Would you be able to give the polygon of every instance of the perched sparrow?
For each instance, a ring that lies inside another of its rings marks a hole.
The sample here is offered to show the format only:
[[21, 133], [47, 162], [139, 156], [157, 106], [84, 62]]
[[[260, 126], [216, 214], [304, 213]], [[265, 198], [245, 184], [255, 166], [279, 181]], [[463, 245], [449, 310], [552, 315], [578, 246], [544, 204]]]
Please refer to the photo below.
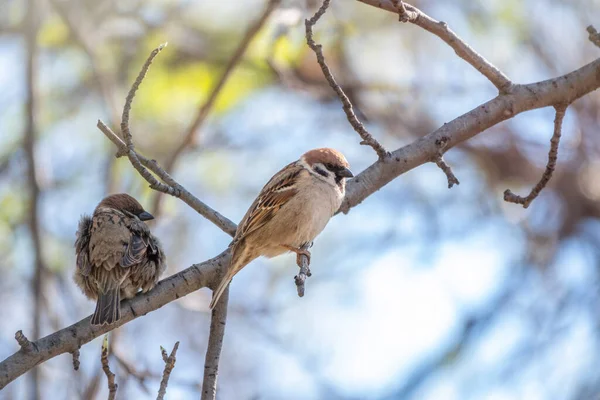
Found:
[[289, 251], [295, 252], [298, 257], [303, 254], [310, 258], [310, 253], [302, 247], [310, 243], [325, 227], [329, 220], [339, 208], [345, 194], [345, 178], [354, 177], [345, 158], [339, 151], [328, 148], [310, 150], [298, 160], [288, 165], [276, 174], [271, 179], [263, 188], [243, 218], [239, 225], [232, 243], [232, 251], [231, 262], [225, 275], [213, 295], [210, 308], [214, 307], [234, 275], [250, 262], [260, 256], [274, 257]]
[[120, 298], [132, 298], [140, 289], [145, 293], [153, 288], [162, 272], [166, 269], [165, 255], [157, 238], [153, 236], [144, 221], [153, 219], [152, 215], [144, 210], [137, 200], [127, 194], [115, 194], [104, 198], [95, 209], [92, 217], [84, 215], [80, 221], [75, 244], [77, 258], [74, 279], [76, 283], [87, 297], [97, 301], [95, 310], [91, 320], [92, 325], [111, 324], [120, 319]]

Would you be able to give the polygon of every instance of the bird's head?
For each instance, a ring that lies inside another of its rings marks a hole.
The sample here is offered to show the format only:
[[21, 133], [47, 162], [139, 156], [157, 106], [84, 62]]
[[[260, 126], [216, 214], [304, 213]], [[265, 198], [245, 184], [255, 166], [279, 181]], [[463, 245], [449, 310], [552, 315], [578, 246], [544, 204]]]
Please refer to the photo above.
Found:
[[343, 190], [346, 178], [350, 178], [354, 176], [349, 168], [349, 164], [341, 152], [330, 148], [320, 148], [311, 150], [305, 153], [300, 160], [312, 174], [318, 178], [327, 182], [334, 186], [338, 186]]
[[96, 209], [103, 208], [109, 208], [117, 210], [129, 215], [134, 216], [143, 221], [155, 219], [149, 212], [145, 211], [141, 204], [130, 195], [123, 193], [106, 196], [99, 204]]

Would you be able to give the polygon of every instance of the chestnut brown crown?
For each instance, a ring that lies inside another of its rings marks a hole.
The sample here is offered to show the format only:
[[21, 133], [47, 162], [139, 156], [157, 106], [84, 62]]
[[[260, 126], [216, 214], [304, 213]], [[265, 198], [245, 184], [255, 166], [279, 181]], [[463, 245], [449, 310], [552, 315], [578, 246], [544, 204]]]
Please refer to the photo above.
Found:
[[314, 149], [307, 152], [300, 158], [305, 161], [309, 166], [315, 169], [317, 173], [326, 176], [319, 167], [320, 164], [328, 170], [334, 173], [338, 180], [345, 178], [351, 178], [353, 175], [349, 168], [349, 164], [343, 154], [336, 150], [331, 148], [321, 148], [317, 149]]
[[143, 206], [133, 197], [125, 193], [120, 193], [107, 196], [100, 202], [96, 208], [97, 211], [100, 208], [110, 208], [135, 215], [142, 221], [150, 220], [154, 218], [151, 214], [144, 210]]

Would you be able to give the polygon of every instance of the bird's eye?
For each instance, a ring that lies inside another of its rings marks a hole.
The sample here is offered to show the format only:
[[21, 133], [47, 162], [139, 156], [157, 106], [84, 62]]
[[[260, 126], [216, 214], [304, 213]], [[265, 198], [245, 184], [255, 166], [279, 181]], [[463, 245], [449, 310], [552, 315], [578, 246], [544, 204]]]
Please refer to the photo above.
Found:
[[334, 170], [335, 168], [336, 167], [332, 164], [330, 163], [326, 163], [328, 164], [325, 164], [325, 167], [330, 170]]

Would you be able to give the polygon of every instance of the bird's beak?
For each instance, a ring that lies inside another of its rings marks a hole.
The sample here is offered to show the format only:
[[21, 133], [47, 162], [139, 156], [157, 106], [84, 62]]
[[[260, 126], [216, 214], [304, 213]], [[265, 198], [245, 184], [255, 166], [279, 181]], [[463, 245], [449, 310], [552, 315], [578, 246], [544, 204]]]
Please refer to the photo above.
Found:
[[336, 175], [340, 177], [349, 178], [350, 178], [354, 177], [353, 173], [347, 168], [345, 168], [340, 170], [339, 170]]
[[145, 211], [138, 215], [138, 217], [141, 221], [145, 221], [154, 219], [154, 216], [151, 214]]

